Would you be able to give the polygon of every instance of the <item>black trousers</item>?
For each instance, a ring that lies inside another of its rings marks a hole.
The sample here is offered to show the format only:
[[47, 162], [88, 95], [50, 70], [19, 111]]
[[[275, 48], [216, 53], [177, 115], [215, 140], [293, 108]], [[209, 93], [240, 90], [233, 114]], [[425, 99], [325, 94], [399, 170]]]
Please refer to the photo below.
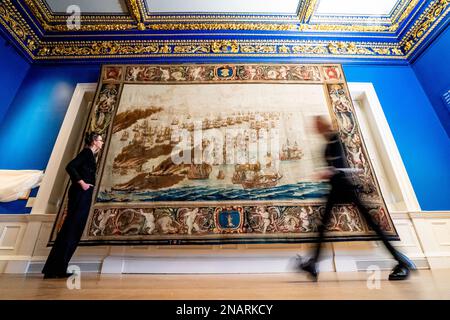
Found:
[[87, 221], [93, 192], [93, 187], [91, 187], [85, 191], [78, 185], [72, 184], [69, 189], [68, 198], [68, 209], [66, 218], [56, 239], [42, 271], [45, 274], [63, 274], [67, 272], [67, 268], [71, 258], [73, 256], [83, 232]]
[[314, 255], [313, 256], [314, 261], [318, 261], [320, 254], [326, 228], [332, 216], [332, 208], [338, 204], [353, 203], [357, 208], [369, 227], [378, 235], [388, 250], [397, 262], [403, 262], [402, 256], [391, 244], [384, 233], [379, 226], [374, 220], [366, 206], [361, 202], [356, 192], [356, 189], [353, 183], [348, 179], [344, 173], [340, 172], [332, 176], [330, 180], [331, 188], [328, 198], [324, 214], [320, 225], [318, 229], [319, 233], [319, 238]]

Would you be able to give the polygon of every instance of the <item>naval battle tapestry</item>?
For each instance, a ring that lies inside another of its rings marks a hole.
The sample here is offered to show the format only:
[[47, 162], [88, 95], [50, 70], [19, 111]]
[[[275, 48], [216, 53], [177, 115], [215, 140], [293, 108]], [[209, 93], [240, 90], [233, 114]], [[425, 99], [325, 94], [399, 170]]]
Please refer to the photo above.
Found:
[[[326, 166], [323, 156], [325, 140], [314, 130], [313, 119], [318, 115], [327, 117], [341, 136], [350, 166], [357, 169], [354, 178], [359, 195], [369, 208], [372, 215], [391, 239], [399, 239], [385, 205], [364, 144], [341, 66], [334, 64], [230, 64], [220, 65], [200, 64], [180, 65], [107, 65], [103, 66], [87, 130], [100, 132], [107, 143], [97, 156], [97, 179], [88, 221], [80, 244], [159, 244], [295, 243], [314, 241], [329, 189], [328, 181], [319, 179], [321, 168]], [[352, 204], [335, 206], [327, 235], [327, 240], [371, 240], [376, 238]], [[64, 218], [67, 204], [67, 193], [52, 234], [53, 241]]]

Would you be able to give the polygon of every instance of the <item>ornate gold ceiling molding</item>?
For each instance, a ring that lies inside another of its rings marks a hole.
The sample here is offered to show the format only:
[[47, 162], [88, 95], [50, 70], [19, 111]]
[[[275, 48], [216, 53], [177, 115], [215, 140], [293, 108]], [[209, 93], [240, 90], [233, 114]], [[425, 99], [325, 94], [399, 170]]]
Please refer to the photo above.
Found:
[[414, 9], [423, 4], [419, 4], [420, 0], [401, 0], [396, 6], [389, 17], [378, 17], [374, 18], [362, 17], [351, 17], [351, 16], [343, 18], [342, 16], [327, 16], [321, 19], [320, 17], [315, 19], [313, 23], [305, 24], [302, 30], [319, 31], [353, 32], [388, 32], [395, 33], [399, 28], [402, 22], [411, 14]]
[[[32, 13], [37, 19], [41, 26], [45, 31], [57, 32], [61, 32], [74, 31], [69, 29], [66, 22], [68, 16], [61, 16], [58, 18], [52, 14], [41, 0], [37, 1], [31, 0], [24, 0], [24, 1]], [[120, 23], [98, 24], [92, 24], [92, 22], [96, 22], [91, 17], [85, 16], [81, 16], [81, 22], [79, 31], [122, 31], [136, 29], [136, 25], [130, 23], [126, 24]]]
[[257, 23], [182, 23], [178, 24], [174, 23], [169, 23], [165, 24], [150, 24], [146, 26], [146, 29], [151, 30], [177, 30], [181, 31], [198, 30], [209, 30], [207, 31], [216, 30], [245, 30], [288, 31], [297, 31], [301, 30], [299, 25], [293, 24], [279, 24]]
[[25, 51], [33, 58], [33, 51], [37, 50], [40, 44], [39, 38], [29, 26], [15, 7], [10, 1], [6, 0], [0, 3], [0, 22], [10, 34]]
[[435, 0], [428, 6], [405, 35], [401, 41], [400, 40], [400, 45], [403, 51], [409, 56], [414, 50], [423, 40], [434, 28], [440, 21], [446, 17], [449, 12], [450, 8], [450, 0]]
[[36, 53], [36, 59], [84, 59], [89, 58], [156, 57], [169, 56], [196, 57], [226, 56], [239, 57], [251, 56], [258, 57], [275, 57], [279, 56], [300, 57], [353, 57], [392, 58], [401, 59], [405, 56], [397, 44], [387, 43], [350, 42], [308, 41], [274, 41], [252, 40], [186, 40], [168, 41], [142, 40], [140, 41], [73, 41], [51, 42], [42, 45]]
[[[51, 12], [43, 0], [22, 0], [37, 19], [45, 31], [68, 31], [66, 23], [68, 16], [64, 14], [56, 14]], [[130, 15], [81, 15], [82, 26], [82, 30], [91, 31], [93, 26], [97, 24], [108, 23], [117, 25], [125, 23], [130, 23], [134, 21]], [[101, 30], [114, 30], [103, 26]], [[126, 30], [122, 28], [121, 30]]]
[[308, 23], [311, 17], [315, 10], [318, 3], [318, 0], [301, 0], [300, 2], [300, 6], [298, 14], [298, 18], [301, 23]]
[[370, 24], [377, 25], [390, 25], [396, 23], [400, 15], [404, 12], [407, 7], [411, 7], [411, 3], [415, 2], [416, 5], [419, 0], [399, 0], [389, 14], [382, 16], [366, 16], [338, 15], [328, 15], [324, 14], [320, 15], [314, 15], [313, 20], [313, 24], [345, 24], [352, 25], [357, 24], [366, 25]]
[[[409, 4], [406, 0], [404, 5], [399, 5], [394, 11], [394, 12], [391, 17], [391, 25], [390, 27], [391, 31], [397, 31], [400, 25], [411, 13], [418, 5], [420, 0], [409, 0]], [[406, 3], [408, 5], [405, 7]]]
[[[199, 56], [260, 57], [323, 57], [382, 58], [405, 59], [409, 56], [426, 36], [449, 12], [449, 0], [434, 0], [419, 18], [400, 43], [360, 42], [348, 41], [332, 42], [328, 41], [284, 40], [265, 41], [261, 40], [235, 40], [231, 39], [222, 41], [210, 40], [200, 41], [196, 40], [170, 41], [143, 40], [103, 41], [41, 41], [10, 0], [4, 0], [0, 5], [0, 21], [6, 29], [26, 51], [32, 59], [40, 60], [47, 59], [127, 58], [141, 57], [172, 57], [183, 56], [192, 57]], [[262, 24], [251, 24], [255, 28], [262, 28]], [[217, 23], [217, 28], [225, 27]], [[196, 26], [201, 29], [206, 26]]]
[[[225, 15], [221, 16], [213, 15], [203, 15], [183, 16], [183, 20], [197, 22], [193, 23], [179, 22], [180, 16], [156, 16], [152, 17], [153, 24], [145, 18], [146, 12], [142, 0], [126, 0], [127, 5], [132, 18], [128, 17], [112, 16], [81, 16], [81, 23], [79, 31], [116, 31], [137, 30], [178, 30], [182, 31], [207, 30], [238, 30], [299, 31], [297, 20], [293, 19], [289, 20], [292, 24], [284, 23], [257, 23], [258, 17], [262, 20], [272, 21], [277, 19], [262, 16], [235, 16]], [[24, 0], [30, 10], [37, 19], [45, 31], [58, 32], [74, 31], [68, 28], [66, 22], [67, 16], [61, 15], [57, 16], [50, 12], [45, 4], [42, 0]], [[256, 22], [239, 22], [238, 19], [254, 19]], [[199, 20], [212, 22], [223, 21], [222, 23], [198, 23]], [[285, 21], [287, 17], [276, 18]], [[235, 19], [238, 22], [228, 22]], [[171, 23], [165, 22], [171, 20], [175, 21]], [[129, 21], [135, 23], [123, 23]], [[156, 21], [164, 23], [154, 23]]]
[[[312, 16], [318, 4], [319, 0], [301, 0], [298, 16], [238, 15], [214, 15], [210, 14], [196, 15], [183, 15], [182, 22], [179, 15], [155, 15], [149, 16], [144, 4], [144, 0], [126, 0], [127, 6], [131, 15], [127, 16], [116, 15], [112, 16], [97, 15], [93, 16], [81, 15], [81, 25], [79, 31], [106, 31], [147, 30], [198, 31], [229, 30], [293, 31], [305, 31], [356, 32], [395, 32], [402, 20], [395, 21], [388, 18], [379, 18], [372, 24], [367, 24], [368, 20], [364, 18], [353, 18], [349, 20], [342, 20], [342, 17], [333, 17], [338, 23], [308, 23]], [[38, 20], [44, 30], [54, 32], [65, 32], [70, 31], [66, 23], [67, 15], [57, 15], [51, 12], [43, 0], [23, 0]], [[399, 17], [405, 19], [417, 4], [419, 0], [401, 0], [394, 11], [393, 17], [397, 12], [404, 13]], [[405, 11], [400, 11], [409, 2], [409, 6]]]
[[376, 25], [339, 25], [317, 24], [303, 24], [298, 28], [303, 31], [309, 31], [332, 32], [387, 32], [391, 30], [388, 26]]
[[143, 18], [143, 8], [140, 7], [138, 2], [140, 2], [137, 0], [125, 0], [128, 9], [136, 23], [138, 31], [139, 30], [145, 30], [145, 26]]

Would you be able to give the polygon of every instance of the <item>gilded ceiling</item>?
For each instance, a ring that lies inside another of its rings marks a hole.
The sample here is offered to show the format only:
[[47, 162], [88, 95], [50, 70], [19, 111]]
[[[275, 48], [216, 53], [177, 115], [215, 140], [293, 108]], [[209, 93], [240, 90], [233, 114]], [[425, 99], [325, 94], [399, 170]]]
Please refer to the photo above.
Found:
[[218, 0], [214, 1], [194, 0], [187, 1], [175, 0], [1, 0], [0, 5], [0, 19], [2, 30], [23, 51], [33, 60], [76, 59], [129, 59], [159, 57], [211, 57], [298, 58], [396, 60], [406, 61], [436, 33], [449, 23], [449, 0], [380, 0], [376, 1], [346, 0], [272, 0], [262, 1]]

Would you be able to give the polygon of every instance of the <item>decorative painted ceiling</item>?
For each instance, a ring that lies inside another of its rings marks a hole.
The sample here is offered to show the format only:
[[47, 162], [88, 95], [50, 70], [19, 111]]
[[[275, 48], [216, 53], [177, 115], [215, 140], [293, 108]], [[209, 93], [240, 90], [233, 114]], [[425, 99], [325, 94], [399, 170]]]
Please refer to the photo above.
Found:
[[427, 43], [449, 24], [450, 0], [244, 0], [72, 0], [0, 0], [0, 20], [3, 32], [33, 61], [75, 60], [80, 61], [164, 60], [227, 59], [303, 59], [343, 61], [374, 61], [407, 63], [425, 47]]

